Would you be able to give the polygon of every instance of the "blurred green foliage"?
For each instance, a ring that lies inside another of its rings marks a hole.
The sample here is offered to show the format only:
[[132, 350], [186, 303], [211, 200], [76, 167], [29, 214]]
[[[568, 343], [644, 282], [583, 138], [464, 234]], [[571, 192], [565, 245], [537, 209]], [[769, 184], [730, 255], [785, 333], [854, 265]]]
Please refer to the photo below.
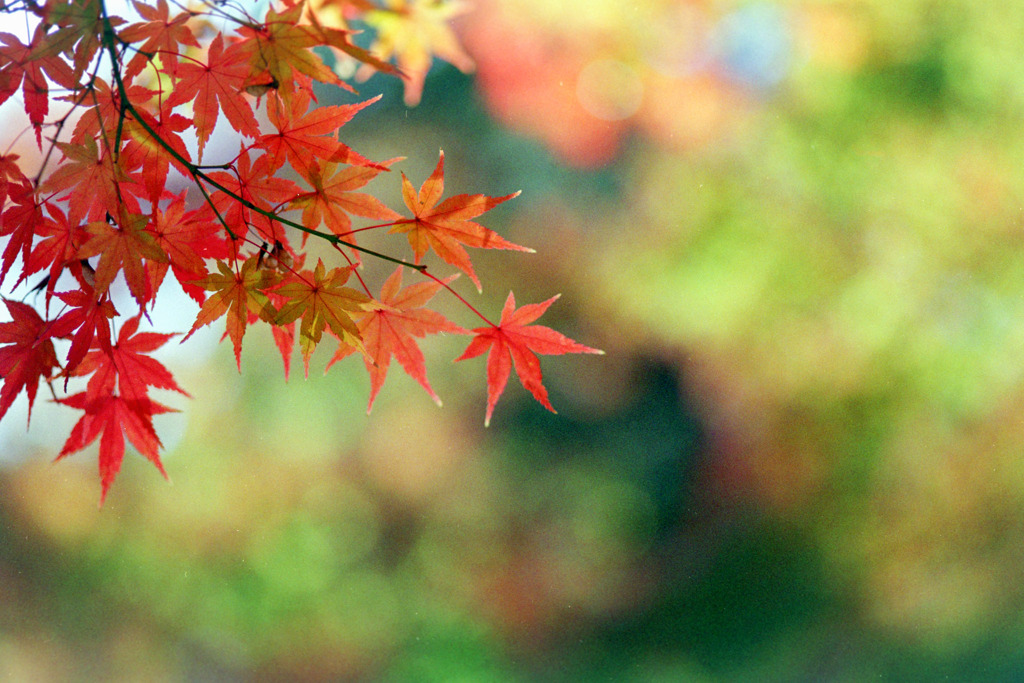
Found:
[[[130, 461], [101, 514], [87, 456], [49, 467], [42, 452], [0, 472], [0, 675], [15, 680], [354, 680], [424, 681], [1015, 680], [1024, 675], [1021, 539], [1024, 534], [1024, 171], [1024, 66], [1016, 46], [1024, 30], [1024, 5], [919, 0], [778, 3], [687, 3], [549, 3], [481, 1], [477, 21], [513, 31], [511, 15], [566, 65], [613, 58], [629, 66], [645, 88], [643, 105], [630, 119], [586, 123], [617, 140], [605, 157], [584, 156], [552, 106], [561, 72], [499, 42], [471, 44], [476, 22], [463, 27], [481, 70], [478, 81], [441, 68], [428, 82], [421, 107], [404, 109], [400, 83], [374, 78], [362, 90], [386, 93], [378, 111], [352, 122], [348, 144], [375, 159], [407, 154], [409, 177], [424, 178], [443, 146], [452, 190], [524, 194], [487, 224], [539, 254], [496, 259], [481, 253], [478, 269], [494, 272], [482, 305], [496, 311], [510, 286], [522, 303], [564, 293], [545, 321], [609, 356], [546, 360], [544, 368], [559, 415], [546, 414], [522, 391], [508, 391], [489, 431], [481, 428], [485, 390], [480, 365], [427, 363], [445, 406], [440, 413], [412, 381], [396, 372], [365, 419], [366, 375], [350, 364], [284, 384], [268, 338], [248, 337], [240, 377], [225, 346], [210, 364], [174, 370], [194, 395], [181, 439], [165, 459], [174, 487]], [[689, 42], [711, 46], [699, 72], [659, 72], [659, 60]], [[498, 67], [530, 75], [513, 84], [538, 110], [531, 120], [486, 89], [514, 86], [492, 76]], [[772, 19], [737, 32], [761, 51], [744, 57], [742, 41], [715, 53], [715, 26]], [[665, 46], [654, 22], [662, 16], [695, 28]], [[460, 339], [429, 340], [427, 358], [449, 358]], [[756, 68], [768, 48], [786, 71], [778, 81]]]

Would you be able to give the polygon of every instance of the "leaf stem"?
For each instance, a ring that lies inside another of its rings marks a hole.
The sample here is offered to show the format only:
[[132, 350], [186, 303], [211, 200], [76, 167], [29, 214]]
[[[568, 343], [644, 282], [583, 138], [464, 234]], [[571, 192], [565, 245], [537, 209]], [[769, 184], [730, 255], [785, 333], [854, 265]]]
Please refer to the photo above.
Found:
[[442, 286], [491, 327], [497, 328], [498, 326], [485, 316], [456, 291], [446, 282], [430, 273], [425, 267], [419, 272], [438, 283]]

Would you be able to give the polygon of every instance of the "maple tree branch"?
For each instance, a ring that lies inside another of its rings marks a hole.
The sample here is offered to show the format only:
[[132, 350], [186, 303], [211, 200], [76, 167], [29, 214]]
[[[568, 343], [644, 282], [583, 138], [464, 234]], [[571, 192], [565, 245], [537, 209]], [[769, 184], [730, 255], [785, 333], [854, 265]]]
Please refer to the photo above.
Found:
[[193, 175], [202, 179], [224, 193], [243, 206], [268, 218], [311, 235], [321, 238], [335, 246], [342, 245], [383, 260], [422, 272], [426, 270], [426, 265], [413, 263], [372, 250], [341, 239], [339, 236], [310, 228], [302, 224], [280, 216], [273, 212], [262, 208], [234, 192], [198, 169], [189, 169], [194, 171]]
[[[100, 5], [103, 24], [102, 41], [112, 60], [112, 71], [121, 101], [122, 111], [130, 113], [151, 138], [189, 172], [196, 184], [200, 186], [207, 202], [213, 209], [211, 197], [201, 186], [200, 179], [221, 191], [243, 206], [272, 220], [325, 240], [335, 246], [342, 245], [380, 259], [422, 272], [426, 271], [426, 265], [412, 263], [344, 240], [336, 235], [320, 231], [282, 217], [271, 211], [261, 208], [223, 185], [201, 170], [199, 166], [186, 159], [161, 137], [138, 112], [128, 98], [127, 90], [121, 77], [115, 45], [116, 35], [108, 17], [105, 2], [101, 0]], [[217, 214], [232, 239], [237, 239], [222, 217]]]
[[[243, 338], [252, 312], [271, 326], [288, 376], [291, 352], [299, 340], [306, 366], [324, 331], [341, 340], [333, 362], [361, 350], [371, 378], [370, 410], [393, 357], [441, 405], [428, 380], [415, 337], [447, 331], [468, 332], [425, 305], [443, 287], [484, 323], [458, 361], [488, 353], [486, 426], [509, 376], [508, 353], [523, 386], [552, 413], [535, 354], [601, 353], [540, 325], [517, 338], [516, 331], [539, 317], [558, 297], [517, 309], [511, 291], [497, 325], [449, 285], [456, 276], [440, 279], [419, 263], [429, 250], [480, 284], [467, 254], [457, 245], [530, 251], [469, 220], [514, 196], [457, 195], [442, 203], [444, 152], [417, 195], [402, 173], [402, 196], [414, 218], [401, 217], [371, 194], [352, 205], [365, 224], [396, 216], [396, 220], [353, 228], [343, 201], [305, 168], [302, 141], [325, 143], [311, 154], [327, 163], [340, 151], [339, 124], [323, 126], [311, 115], [312, 129], [288, 143], [297, 157], [267, 139], [289, 137], [282, 119], [256, 120], [263, 104], [245, 95], [276, 89], [266, 115], [318, 83], [345, 85], [327, 66], [317, 47], [344, 52], [362, 64], [407, 78], [401, 70], [349, 42], [347, 24], [325, 25], [298, 0], [254, 4], [236, 0], [191, 0], [132, 0], [141, 22], [130, 23], [108, 12], [105, 0], [0, 0], [0, 12], [25, 12], [27, 38], [3, 36], [0, 89], [10, 96], [20, 85], [30, 126], [14, 138], [35, 131], [39, 171], [31, 181], [12, 145], [0, 157], [1, 281], [19, 261], [22, 273], [14, 287], [46, 270], [40, 282], [17, 301], [0, 297], [12, 321], [0, 325], [0, 354], [13, 369], [0, 378], [0, 420], [16, 397], [25, 391], [30, 413], [39, 383], [44, 381], [55, 403], [83, 412], [56, 459], [78, 452], [100, 439], [101, 504], [121, 464], [126, 439], [165, 476], [153, 417], [172, 410], [148, 398], [151, 388], [184, 392], [151, 353], [174, 335], [139, 331], [169, 271], [201, 307], [187, 336], [224, 316], [240, 370]], [[220, 112], [242, 138], [239, 155], [218, 164], [199, 164]], [[390, 20], [414, 22], [413, 3], [394, 0], [342, 0], [373, 28], [380, 12]], [[358, 232], [388, 227], [387, 249], [395, 233], [408, 232], [412, 262], [354, 244]], [[361, 187], [395, 160], [374, 164], [352, 152], [347, 169], [333, 181], [339, 193]], [[359, 270], [360, 252], [398, 266], [380, 289], [377, 303]], [[328, 242], [347, 266], [305, 268], [309, 234]], [[364, 345], [364, 322], [379, 314], [382, 323], [393, 310], [394, 341]], [[110, 284], [122, 276], [140, 309], [130, 320], [113, 307]], [[241, 51], [228, 57], [223, 75], [202, 75], [226, 42]], [[90, 376], [86, 390], [59, 398], [57, 379]], [[431, 280], [400, 288], [403, 269], [417, 270]], [[55, 293], [56, 282], [67, 273], [80, 287]], [[238, 35], [216, 29], [214, 18], [235, 25]], [[400, 321], [406, 308], [433, 314]], [[302, 187], [290, 181], [286, 165], [305, 179]], [[309, 107], [305, 98], [291, 107], [294, 118]], [[61, 340], [71, 348], [59, 359], [53, 344]], [[409, 51], [392, 50], [398, 64]], [[201, 75], [198, 83], [175, 69]], [[194, 138], [178, 135], [191, 124]], [[52, 101], [62, 101], [58, 113], [49, 110]], [[269, 125], [278, 133], [260, 137]], [[168, 4], [182, 11], [171, 18]]]
[[[254, 29], [259, 27], [257, 20], [249, 15], [242, 6], [232, 8], [237, 9], [248, 19], [240, 19], [223, 10], [218, 4], [229, 4], [225, 2], [218, 3], [207, 0], [203, 0], [203, 4], [208, 8], [209, 14], [218, 16], [224, 20], [233, 22], [241, 26], [245, 26]], [[179, 2], [173, 3], [184, 11], [190, 12], [193, 16], [197, 15], [194, 11]]]
[[203, 195], [206, 203], [211, 209], [234, 243], [240, 239], [235, 234], [213, 202], [209, 194], [201, 182], [196, 181], [195, 185], [199, 188]]

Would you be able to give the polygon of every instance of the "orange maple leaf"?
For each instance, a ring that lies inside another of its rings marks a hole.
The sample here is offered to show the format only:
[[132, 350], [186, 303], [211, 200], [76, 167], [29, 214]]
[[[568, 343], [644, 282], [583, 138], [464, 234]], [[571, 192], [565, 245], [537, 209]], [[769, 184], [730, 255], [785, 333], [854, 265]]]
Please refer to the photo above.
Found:
[[269, 8], [263, 24], [259, 26], [242, 25], [237, 28], [243, 39], [236, 45], [249, 60], [250, 72], [243, 86], [247, 88], [276, 88], [283, 99], [290, 100], [295, 90], [296, 72], [306, 75], [316, 81], [335, 85], [354, 92], [350, 86], [336, 76], [310, 48], [325, 44], [325, 39], [316, 27], [299, 23], [305, 7], [304, 0], [300, 1], [280, 12]]
[[399, 221], [391, 228], [390, 233], [405, 232], [418, 264], [430, 247], [445, 261], [467, 273], [479, 291], [481, 286], [463, 244], [477, 248], [509, 249], [534, 253], [532, 249], [509, 242], [487, 228], [469, 220], [520, 194], [519, 192], [502, 197], [490, 197], [480, 194], [472, 195], [462, 194], [451, 197], [438, 204], [444, 189], [444, 152], [441, 150], [439, 162], [431, 175], [423, 184], [417, 194], [407, 177], [402, 173], [404, 201], [415, 217]]
[[276, 127], [278, 132], [262, 136], [255, 146], [266, 150], [270, 161], [269, 170], [273, 172], [279, 169], [287, 160], [296, 171], [303, 173], [307, 171], [314, 158], [366, 166], [376, 166], [338, 140], [337, 131], [349, 121], [358, 111], [380, 99], [380, 96], [352, 105], [315, 106], [308, 92], [299, 91], [287, 103], [275, 96], [268, 97], [267, 115], [271, 124]]
[[[327, 163], [321, 168], [315, 164], [310, 164], [303, 175], [314, 191], [297, 195], [288, 208], [302, 209], [302, 224], [315, 230], [323, 222], [335, 235], [344, 236], [350, 242], [351, 221], [349, 213], [368, 218], [389, 221], [401, 218], [399, 214], [393, 211], [372, 195], [352, 191], [365, 185], [382, 171], [378, 166], [351, 166], [338, 170], [337, 164]], [[385, 169], [394, 160], [381, 162]]]
[[262, 318], [269, 321], [275, 312], [263, 290], [277, 283], [278, 276], [274, 271], [258, 268], [257, 256], [252, 256], [244, 262], [240, 271], [236, 272], [224, 261], [217, 261], [219, 274], [211, 274], [194, 282], [198, 287], [214, 292], [203, 304], [191, 329], [182, 341], [186, 340], [198, 329], [227, 314], [226, 330], [233, 343], [239, 372], [242, 339], [246, 329], [249, 312], [257, 313]]
[[[455, 279], [456, 275], [441, 281], [426, 281], [401, 288], [403, 267], [398, 267], [381, 287], [380, 308], [369, 312], [360, 319], [358, 325], [365, 350], [364, 361], [371, 378], [371, 390], [367, 412], [371, 411], [375, 399], [386, 378], [391, 358], [395, 357], [408, 375], [416, 380], [440, 407], [441, 401], [430, 385], [426, 375], [425, 361], [416, 341], [417, 337], [446, 332], [464, 334], [469, 332], [448, 320], [438, 312], [424, 308], [425, 304], [446, 284]], [[357, 350], [350, 346], [341, 345], [326, 368]]]
[[506, 385], [513, 363], [521, 383], [539, 402], [552, 412], [556, 412], [550, 403], [546, 389], [543, 385], [539, 359], [536, 354], [557, 355], [568, 353], [587, 353], [603, 355], [603, 351], [585, 346], [547, 327], [529, 324], [539, 318], [560, 295], [555, 296], [539, 304], [528, 304], [516, 310], [514, 295], [510, 292], [502, 311], [499, 325], [473, 329], [475, 337], [457, 361], [473, 358], [489, 350], [487, 364], [488, 405], [485, 420], [485, 426], [489, 425], [493, 410]]
[[343, 286], [352, 272], [352, 267], [336, 268], [326, 271], [322, 260], [319, 260], [314, 271], [305, 270], [291, 277], [274, 290], [276, 294], [289, 299], [278, 312], [273, 321], [275, 325], [287, 325], [302, 316], [299, 335], [307, 377], [309, 357], [321, 339], [324, 330], [327, 326], [344, 344], [363, 350], [360, 333], [349, 313], [358, 311], [371, 310], [374, 305], [370, 297], [354, 289]]

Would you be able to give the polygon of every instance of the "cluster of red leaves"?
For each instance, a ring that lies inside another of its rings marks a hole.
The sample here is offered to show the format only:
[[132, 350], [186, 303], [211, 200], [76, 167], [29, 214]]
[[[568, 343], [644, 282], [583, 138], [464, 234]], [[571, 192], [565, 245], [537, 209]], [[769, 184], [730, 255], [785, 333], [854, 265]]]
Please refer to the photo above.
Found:
[[[451, 278], [436, 278], [423, 263], [430, 251], [481, 286], [465, 247], [528, 251], [472, 220], [510, 198], [463, 194], [444, 199], [444, 155], [418, 192], [402, 173], [404, 214], [359, 190], [398, 160], [372, 162], [341, 142], [337, 131], [372, 100], [349, 105], [317, 106], [314, 81], [353, 90], [312, 51], [319, 47], [372, 69], [401, 73], [384, 59], [424, 72], [430, 56], [422, 41], [402, 53], [401, 31], [441, 36], [439, 56], [462, 55], [448, 33], [436, 29], [446, 3], [397, 2], [383, 8], [368, 2], [284, 0], [258, 19], [222, 2], [185, 10], [160, 0], [153, 6], [134, 0], [137, 22], [111, 15], [103, 0], [51, 0], [17, 6], [37, 21], [28, 42], [0, 32], [0, 104], [20, 92], [40, 155], [28, 162], [11, 153], [0, 157], [0, 235], [6, 242], [0, 258], [0, 283], [20, 269], [14, 288], [36, 277], [35, 292], [44, 294], [44, 310], [4, 297], [10, 322], [0, 323], [0, 419], [24, 389], [31, 409], [42, 381], [58, 403], [82, 412], [58, 458], [79, 451], [99, 438], [99, 467], [104, 497], [121, 466], [126, 438], [163, 473], [153, 416], [171, 410], [150, 398], [151, 388], [185, 393], [152, 354], [174, 335], [138, 331], [169, 272], [200, 308], [190, 333], [223, 317], [239, 366], [243, 337], [250, 324], [270, 325], [287, 371], [297, 335], [305, 367], [325, 332], [339, 343], [330, 364], [358, 352], [371, 377], [370, 408], [384, 381], [392, 357], [440, 403], [429, 383], [417, 338], [443, 332], [474, 335], [461, 360], [489, 352], [487, 422], [514, 366], [524, 386], [550, 410], [536, 354], [599, 353], [544, 327], [531, 325], [555, 299], [516, 309], [511, 293], [498, 325], [490, 322], [450, 288]], [[449, 291], [488, 324], [469, 332], [426, 307], [441, 288]], [[407, 236], [412, 259], [382, 254], [358, 245], [355, 232], [374, 227]], [[378, 18], [386, 48], [378, 57], [351, 43], [344, 17]], [[226, 124], [241, 137], [237, 155], [211, 163], [203, 155], [217, 124]], [[375, 296], [358, 273], [362, 255], [391, 261], [398, 266]], [[306, 267], [305, 241], [313, 235], [334, 248], [339, 265]], [[71, 377], [84, 378], [86, 390], [59, 397]], [[402, 288], [402, 269], [426, 279]], [[132, 299], [113, 297], [120, 277]], [[378, 222], [356, 230], [351, 215]], [[331, 7], [339, 11], [333, 23], [325, 21]], [[417, 96], [423, 73], [412, 85]]]

